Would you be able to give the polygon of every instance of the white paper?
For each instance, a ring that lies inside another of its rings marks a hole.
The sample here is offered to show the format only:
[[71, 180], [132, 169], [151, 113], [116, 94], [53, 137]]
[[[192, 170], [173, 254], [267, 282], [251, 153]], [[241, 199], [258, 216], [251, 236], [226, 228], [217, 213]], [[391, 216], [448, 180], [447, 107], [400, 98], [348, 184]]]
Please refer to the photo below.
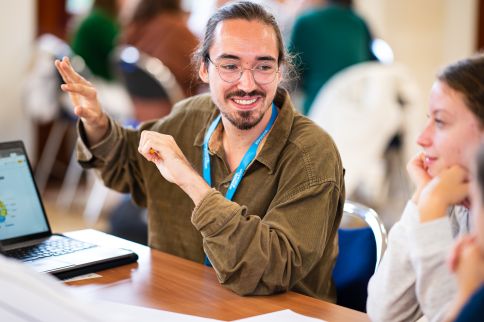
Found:
[[306, 316], [292, 311], [292, 310], [287, 309], [283, 310], [251, 317], [232, 321], [233, 322], [269, 322], [267, 321], [273, 322], [277, 321], [278, 322], [321, 322], [325, 321], [315, 318]]
[[109, 315], [112, 321], [132, 321], [155, 322], [221, 322], [223, 321], [189, 315], [149, 308], [118, 303], [105, 301], [95, 303], [104, 311], [110, 312]]
[[52, 322], [63, 321], [82, 322], [107, 321], [97, 314], [96, 308], [79, 299], [61, 282], [48, 275], [41, 274], [36, 272], [26, 265], [0, 256], [0, 316], [2, 321], [16, 322], [17, 321], [33, 321]]
[[26, 265], [16, 261], [7, 259], [0, 254], [0, 320], [12, 322], [28, 321], [51, 322], [130, 322], [134, 321], [151, 322], [183, 322], [187, 321], [200, 322], [219, 322], [221, 321], [142, 307], [88, 299], [88, 294], [77, 293], [71, 288], [66, 286], [61, 282], [48, 275], [36, 272]]

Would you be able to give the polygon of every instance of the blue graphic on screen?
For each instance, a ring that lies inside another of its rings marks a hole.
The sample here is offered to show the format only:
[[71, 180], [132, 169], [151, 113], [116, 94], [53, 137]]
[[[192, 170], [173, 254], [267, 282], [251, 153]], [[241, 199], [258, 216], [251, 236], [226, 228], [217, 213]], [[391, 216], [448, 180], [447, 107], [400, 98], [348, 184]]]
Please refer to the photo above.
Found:
[[19, 150], [15, 150], [0, 156], [0, 240], [8, 239], [47, 231], [48, 226], [44, 216], [40, 201], [36, 192], [32, 176], [27, 163], [25, 155]]

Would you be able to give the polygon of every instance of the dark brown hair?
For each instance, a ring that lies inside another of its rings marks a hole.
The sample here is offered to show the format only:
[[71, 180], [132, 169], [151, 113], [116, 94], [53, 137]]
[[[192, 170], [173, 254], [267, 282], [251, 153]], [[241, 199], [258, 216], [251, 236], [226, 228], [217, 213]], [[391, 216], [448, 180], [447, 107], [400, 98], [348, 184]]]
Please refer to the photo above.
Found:
[[180, 0], [141, 0], [141, 1], [136, 8], [132, 18], [132, 22], [138, 22], [140, 23], [148, 21], [162, 12], [182, 12]]
[[474, 56], [459, 61], [448, 66], [437, 76], [438, 80], [445, 83], [454, 90], [457, 91], [463, 95], [466, 105], [477, 118], [479, 119], [481, 126], [484, 126], [484, 53], [479, 53]]

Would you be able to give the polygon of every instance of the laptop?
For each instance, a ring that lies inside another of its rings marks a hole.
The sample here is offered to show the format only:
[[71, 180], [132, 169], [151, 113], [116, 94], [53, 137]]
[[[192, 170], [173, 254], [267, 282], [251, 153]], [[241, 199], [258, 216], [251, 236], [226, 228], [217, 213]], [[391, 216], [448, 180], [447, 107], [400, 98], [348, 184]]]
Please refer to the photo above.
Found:
[[138, 255], [130, 250], [119, 248], [110, 248], [80, 241], [60, 234], [53, 234], [39, 193], [34, 178], [24, 145], [22, 141], [0, 142], [0, 248], [7, 256], [17, 258], [37, 271], [52, 274], [60, 279], [64, 279], [137, 261]]

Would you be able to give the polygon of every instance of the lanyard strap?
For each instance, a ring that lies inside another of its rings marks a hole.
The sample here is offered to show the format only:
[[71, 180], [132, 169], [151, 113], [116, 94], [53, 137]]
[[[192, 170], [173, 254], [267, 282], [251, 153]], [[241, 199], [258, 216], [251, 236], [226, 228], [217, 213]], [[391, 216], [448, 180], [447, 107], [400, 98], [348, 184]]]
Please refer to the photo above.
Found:
[[[232, 200], [238, 186], [247, 168], [254, 159], [256, 155], [258, 147], [263, 139], [272, 127], [278, 114], [278, 110], [274, 103], [272, 105], [272, 114], [269, 122], [264, 130], [252, 144], [246, 153], [238, 166], [225, 196], [228, 200]], [[221, 115], [219, 115], [210, 125], [204, 138], [203, 149], [203, 176], [208, 185], [211, 186], [211, 170], [208, 144], [212, 135], [221, 119]]]

